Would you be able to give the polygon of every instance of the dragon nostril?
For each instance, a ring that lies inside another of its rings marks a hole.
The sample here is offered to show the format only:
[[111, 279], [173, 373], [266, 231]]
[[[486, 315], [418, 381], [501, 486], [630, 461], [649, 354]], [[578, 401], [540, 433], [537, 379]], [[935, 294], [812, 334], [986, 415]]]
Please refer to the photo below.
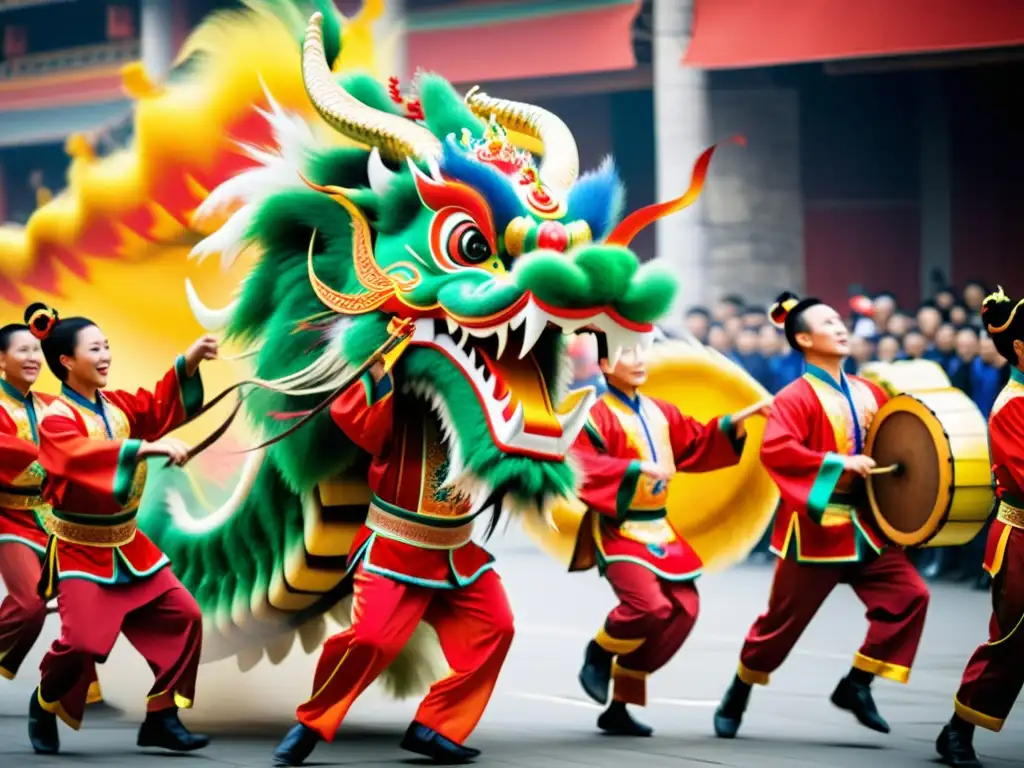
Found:
[[569, 243], [569, 234], [565, 226], [559, 222], [555, 221], [544, 221], [538, 229], [536, 240], [538, 248], [547, 249], [561, 252], [565, 251]]

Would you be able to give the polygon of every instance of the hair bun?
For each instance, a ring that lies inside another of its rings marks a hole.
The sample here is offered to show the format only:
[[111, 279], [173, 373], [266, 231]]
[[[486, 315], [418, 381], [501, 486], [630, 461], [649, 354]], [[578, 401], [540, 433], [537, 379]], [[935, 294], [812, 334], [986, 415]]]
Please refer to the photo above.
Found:
[[799, 298], [791, 292], [786, 291], [780, 294], [772, 305], [769, 310], [769, 317], [773, 325], [779, 328], [784, 328], [786, 319], [789, 313], [799, 302]]
[[1007, 329], [1011, 323], [1017, 308], [1018, 304], [1005, 294], [1002, 287], [998, 287], [997, 291], [986, 297], [982, 305], [981, 314], [987, 331], [991, 334], [999, 333]]
[[59, 316], [56, 310], [40, 302], [36, 302], [30, 305], [25, 311], [24, 320], [32, 334], [41, 341], [47, 338], [59, 321]]

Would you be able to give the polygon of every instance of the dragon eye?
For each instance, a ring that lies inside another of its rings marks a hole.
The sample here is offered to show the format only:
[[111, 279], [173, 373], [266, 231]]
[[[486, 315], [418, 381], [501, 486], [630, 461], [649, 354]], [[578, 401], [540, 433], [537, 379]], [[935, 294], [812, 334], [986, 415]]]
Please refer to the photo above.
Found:
[[448, 255], [454, 262], [470, 266], [476, 266], [488, 261], [493, 257], [491, 247], [483, 233], [472, 220], [463, 220], [453, 227], [448, 237], [447, 246]]

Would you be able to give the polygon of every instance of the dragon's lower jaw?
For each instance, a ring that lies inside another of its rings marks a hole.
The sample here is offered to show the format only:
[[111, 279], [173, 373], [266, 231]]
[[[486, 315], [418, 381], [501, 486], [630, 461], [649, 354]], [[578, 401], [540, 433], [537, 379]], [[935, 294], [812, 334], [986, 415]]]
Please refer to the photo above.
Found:
[[[562, 461], [583, 429], [595, 396], [592, 387], [568, 393], [559, 403], [552, 402], [552, 390], [538, 357], [543, 339], [577, 331], [606, 332], [602, 327], [582, 326], [578, 318], [561, 324], [558, 318], [541, 314], [539, 322], [534, 318], [536, 308], [531, 303], [509, 320], [487, 327], [463, 327], [453, 322], [425, 318], [417, 320], [411, 344], [432, 349], [444, 355], [453, 366], [460, 370], [472, 388], [488, 426], [493, 443], [505, 453], [545, 461]], [[646, 344], [645, 335], [615, 328], [626, 347]]]

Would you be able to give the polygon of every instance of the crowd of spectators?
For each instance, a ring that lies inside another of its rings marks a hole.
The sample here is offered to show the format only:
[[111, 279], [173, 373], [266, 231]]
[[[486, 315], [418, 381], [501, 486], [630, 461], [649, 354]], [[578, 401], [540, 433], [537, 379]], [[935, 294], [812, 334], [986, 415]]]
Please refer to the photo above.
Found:
[[[998, 354], [981, 321], [980, 308], [989, 288], [974, 280], [959, 291], [951, 287], [939, 289], [932, 298], [915, 307], [902, 307], [891, 293], [881, 293], [869, 298], [863, 291], [854, 290], [846, 312], [851, 333], [851, 356], [847, 361], [847, 373], [855, 374], [869, 361], [930, 360], [943, 367], [953, 386], [967, 394], [987, 418], [1000, 391], [1009, 378], [1010, 370], [1005, 360]], [[686, 325], [694, 337], [736, 362], [773, 394], [803, 374], [803, 358], [788, 347], [784, 335], [769, 321], [767, 307], [752, 305], [739, 296], [726, 296], [712, 307], [692, 307], [686, 314]], [[982, 568], [986, 529], [967, 545], [957, 548], [931, 548], [914, 553], [918, 567], [926, 578], [966, 582], [978, 588], [988, 588], [988, 579]], [[576, 371], [577, 384], [604, 384], [592, 361], [579, 354]], [[767, 534], [751, 555], [751, 561], [768, 561]]]

